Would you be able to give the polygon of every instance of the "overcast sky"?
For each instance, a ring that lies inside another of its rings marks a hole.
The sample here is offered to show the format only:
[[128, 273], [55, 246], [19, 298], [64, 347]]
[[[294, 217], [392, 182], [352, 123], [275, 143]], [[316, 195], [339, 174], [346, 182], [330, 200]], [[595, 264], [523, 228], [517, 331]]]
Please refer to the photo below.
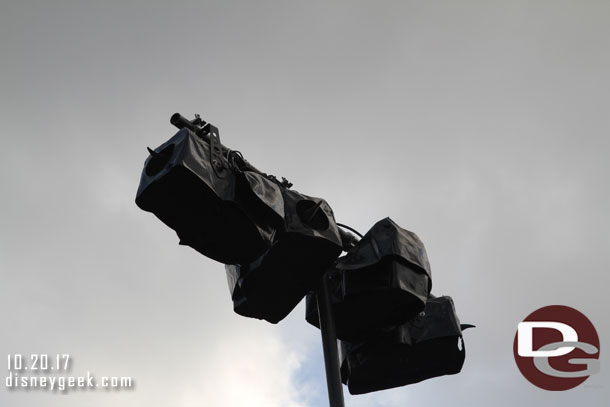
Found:
[[[402, 388], [347, 398], [347, 407], [438, 405], [467, 406], [599, 405], [610, 398], [608, 353], [610, 265], [610, 2], [601, 1], [55, 1], [1, 0], [0, 5], [0, 140], [0, 260], [1, 354], [70, 353], [75, 373], [134, 377], [135, 390], [83, 392], [61, 395], [45, 392], [1, 389], [0, 406], [323, 407], [327, 402], [319, 331], [305, 323], [303, 303], [277, 326], [233, 314], [223, 266], [179, 245], [175, 233], [150, 214], [137, 209], [134, 200], [147, 146], [156, 147], [174, 134], [168, 118], [176, 111], [190, 117], [196, 112], [219, 127], [224, 144], [241, 151], [257, 168], [292, 180], [297, 191], [327, 199], [339, 220], [364, 232], [386, 215], [424, 240], [431, 264], [436, 295], [452, 295], [461, 320], [478, 326], [464, 333], [468, 357], [461, 373]], [[537, 308], [552, 304], [569, 305], [589, 316], [601, 338], [601, 372], [573, 391], [554, 393], [535, 388], [518, 373], [511, 348], [517, 324]]]

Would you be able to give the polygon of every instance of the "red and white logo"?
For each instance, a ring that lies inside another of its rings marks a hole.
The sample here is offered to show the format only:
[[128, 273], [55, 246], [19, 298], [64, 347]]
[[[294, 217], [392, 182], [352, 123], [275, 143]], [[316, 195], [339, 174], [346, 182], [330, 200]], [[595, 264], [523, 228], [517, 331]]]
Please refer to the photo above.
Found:
[[575, 309], [565, 306], [553, 305], [538, 309], [529, 315], [518, 326], [513, 345], [513, 351], [518, 368], [526, 379], [536, 386], [546, 390], [558, 391], [571, 389], [581, 384], [592, 374], [599, 372], [599, 361], [600, 347], [599, 338], [593, 325], [587, 317]]

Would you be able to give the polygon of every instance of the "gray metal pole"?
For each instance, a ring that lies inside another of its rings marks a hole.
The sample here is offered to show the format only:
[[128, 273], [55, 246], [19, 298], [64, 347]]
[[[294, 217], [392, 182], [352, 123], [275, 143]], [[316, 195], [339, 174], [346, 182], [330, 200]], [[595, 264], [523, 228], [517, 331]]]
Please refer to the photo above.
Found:
[[342, 386], [341, 380], [339, 354], [338, 351], [335, 324], [332, 310], [329, 281], [331, 275], [328, 270], [323, 276], [320, 286], [317, 292], [317, 302], [325, 366], [330, 407], [345, 407]]

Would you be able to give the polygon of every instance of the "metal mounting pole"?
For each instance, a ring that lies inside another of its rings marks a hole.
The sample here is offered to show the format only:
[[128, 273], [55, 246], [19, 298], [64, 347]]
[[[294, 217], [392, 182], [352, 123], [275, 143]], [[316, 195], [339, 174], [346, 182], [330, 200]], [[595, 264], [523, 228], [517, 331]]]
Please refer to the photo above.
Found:
[[331, 275], [328, 270], [323, 276], [317, 294], [317, 302], [325, 366], [330, 407], [345, 407], [344, 401], [340, 370], [340, 365], [335, 326], [334, 317], [332, 310], [329, 281]]

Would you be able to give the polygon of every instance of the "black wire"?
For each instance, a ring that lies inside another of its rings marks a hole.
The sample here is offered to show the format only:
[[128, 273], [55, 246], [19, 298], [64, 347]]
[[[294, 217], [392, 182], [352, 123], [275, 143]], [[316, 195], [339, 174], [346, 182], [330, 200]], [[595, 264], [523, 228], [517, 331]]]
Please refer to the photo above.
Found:
[[353, 228], [344, 224], [338, 223], [336, 223], [337, 225], [338, 226], [349, 230], [357, 235], [361, 238], [363, 238], [363, 235]]

